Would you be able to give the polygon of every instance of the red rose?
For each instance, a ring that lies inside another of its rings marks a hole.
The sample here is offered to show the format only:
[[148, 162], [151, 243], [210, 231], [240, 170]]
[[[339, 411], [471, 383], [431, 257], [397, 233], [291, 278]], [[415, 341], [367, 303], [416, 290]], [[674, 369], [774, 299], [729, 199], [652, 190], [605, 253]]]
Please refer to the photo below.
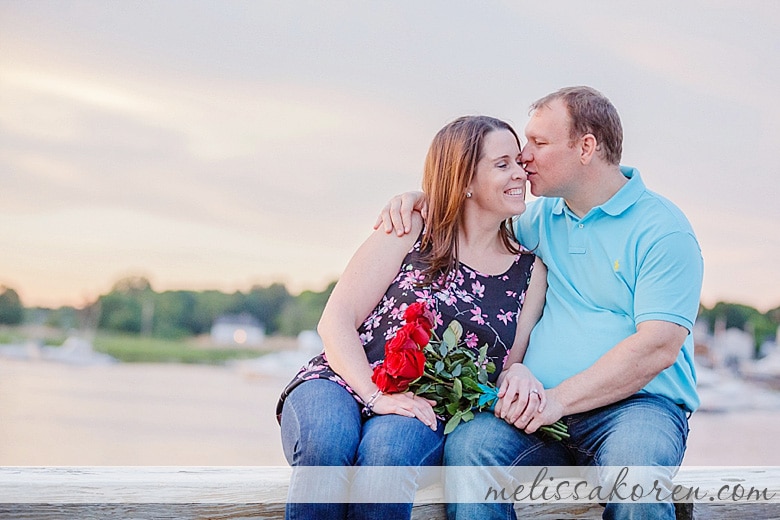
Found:
[[425, 354], [418, 348], [413, 349], [404, 349], [393, 351], [387, 353], [384, 362], [384, 366], [387, 373], [393, 377], [406, 379], [410, 382], [422, 376], [425, 362]]
[[411, 380], [403, 378], [394, 377], [387, 373], [384, 364], [380, 364], [373, 370], [372, 380], [383, 393], [394, 393], [406, 391], [408, 388]]
[[422, 326], [426, 326], [429, 330], [433, 328], [435, 324], [435, 317], [432, 312], [424, 302], [415, 302], [408, 306], [404, 313], [403, 317], [407, 323], [412, 322], [419, 322]]
[[424, 323], [417, 321], [409, 322], [402, 328], [405, 329], [409, 337], [421, 348], [425, 346], [429, 343], [431, 336], [431, 330], [424, 325], [425, 320], [420, 320]]
[[418, 344], [414, 340], [409, 334], [410, 330], [405, 326], [397, 331], [393, 338], [386, 342], [385, 347], [385, 354], [387, 357], [388, 353], [400, 350], [419, 350]]

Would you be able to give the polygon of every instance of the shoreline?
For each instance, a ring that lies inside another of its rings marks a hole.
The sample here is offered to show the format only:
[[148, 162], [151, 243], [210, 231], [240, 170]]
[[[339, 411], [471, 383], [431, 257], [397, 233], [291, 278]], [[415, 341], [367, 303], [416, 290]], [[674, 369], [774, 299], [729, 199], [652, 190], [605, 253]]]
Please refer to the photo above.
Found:
[[[72, 365], [47, 361], [25, 361], [0, 358], [0, 466], [286, 466], [275, 416], [276, 401], [283, 387], [295, 372], [295, 358], [261, 372], [250, 370], [249, 365], [222, 366], [159, 364]], [[780, 414], [776, 413], [780, 393], [741, 380], [730, 395], [709, 395], [712, 400], [728, 400], [729, 405], [696, 412], [690, 420], [690, 433], [683, 466], [780, 466], [780, 454], [768, 449], [768, 441], [780, 435]]]

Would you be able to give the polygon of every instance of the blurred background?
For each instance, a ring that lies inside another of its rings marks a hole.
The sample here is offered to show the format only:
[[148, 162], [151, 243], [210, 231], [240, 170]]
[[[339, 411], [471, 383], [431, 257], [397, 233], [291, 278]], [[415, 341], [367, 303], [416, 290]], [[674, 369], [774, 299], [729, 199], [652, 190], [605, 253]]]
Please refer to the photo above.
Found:
[[393, 194], [419, 188], [423, 157], [436, 130], [459, 115], [482, 113], [506, 119], [522, 132], [530, 102], [562, 86], [588, 84], [604, 92], [620, 110], [625, 132], [623, 163], [639, 168], [648, 187], [671, 199], [686, 213], [698, 235], [705, 260], [705, 279], [696, 338], [703, 408], [693, 417], [687, 464], [773, 464], [747, 433], [780, 434], [777, 416], [780, 362], [775, 352], [780, 321], [778, 169], [773, 145], [780, 140], [780, 66], [780, 5], [770, 0], [630, 3], [609, 0], [585, 6], [572, 1], [467, 3], [438, 1], [228, 2], [207, 1], [125, 2], [3, 0], [0, 9], [0, 465], [116, 464], [284, 464], [273, 410], [280, 390], [301, 364], [322, 347], [313, 330], [331, 289], [353, 251], [370, 233], [378, 211]]

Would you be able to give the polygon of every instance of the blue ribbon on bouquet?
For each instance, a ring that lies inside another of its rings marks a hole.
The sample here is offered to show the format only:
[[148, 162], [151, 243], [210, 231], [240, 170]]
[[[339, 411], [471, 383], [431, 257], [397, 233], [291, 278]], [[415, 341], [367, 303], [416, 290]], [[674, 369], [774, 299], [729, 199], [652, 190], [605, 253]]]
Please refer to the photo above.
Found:
[[482, 393], [478, 401], [478, 406], [481, 407], [489, 404], [488, 410], [493, 411], [496, 403], [498, 399], [498, 388], [482, 384], [477, 384]]

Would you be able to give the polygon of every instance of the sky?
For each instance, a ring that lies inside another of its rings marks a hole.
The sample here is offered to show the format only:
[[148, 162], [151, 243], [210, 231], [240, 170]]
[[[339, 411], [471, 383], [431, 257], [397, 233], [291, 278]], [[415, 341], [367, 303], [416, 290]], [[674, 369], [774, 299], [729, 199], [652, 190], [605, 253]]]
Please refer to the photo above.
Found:
[[0, 0], [0, 284], [17, 290], [25, 306], [87, 305], [125, 276], [146, 276], [156, 291], [178, 289], [235, 291], [282, 281], [291, 291], [320, 290], [338, 277], [355, 249], [370, 233], [379, 210], [393, 194], [419, 188], [424, 157], [433, 135], [446, 123], [463, 114], [486, 114], [505, 119], [522, 132], [531, 102], [563, 86], [587, 84], [605, 93], [619, 109], [625, 131], [623, 163], [639, 168], [647, 187], [669, 198], [685, 212], [697, 233], [706, 263], [702, 302], [732, 301], [766, 310], [780, 305], [780, 180], [775, 151], [780, 140], [780, 3], [773, 0], [661, 0], [652, 2], [496, 1], [205, 1], [125, 2]]

